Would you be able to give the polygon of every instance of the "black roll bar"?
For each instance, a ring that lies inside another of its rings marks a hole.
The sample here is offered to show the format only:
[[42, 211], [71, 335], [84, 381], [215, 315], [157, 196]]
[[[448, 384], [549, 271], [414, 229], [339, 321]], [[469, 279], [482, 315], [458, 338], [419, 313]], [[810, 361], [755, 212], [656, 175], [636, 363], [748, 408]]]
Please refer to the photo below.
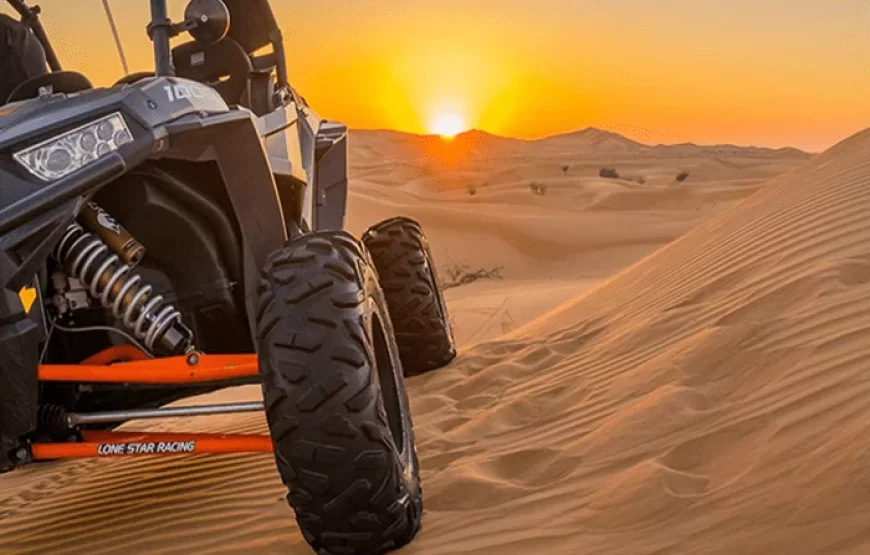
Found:
[[62, 68], [56, 53], [51, 43], [39, 18], [39, 15], [41, 11], [39, 6], [28, 6], [24, 0], [7, 0], [7, 3], [20, 15], [22, 23], [28, 25], [45, 50], [47, 62], [52, 71], [61, 71]]

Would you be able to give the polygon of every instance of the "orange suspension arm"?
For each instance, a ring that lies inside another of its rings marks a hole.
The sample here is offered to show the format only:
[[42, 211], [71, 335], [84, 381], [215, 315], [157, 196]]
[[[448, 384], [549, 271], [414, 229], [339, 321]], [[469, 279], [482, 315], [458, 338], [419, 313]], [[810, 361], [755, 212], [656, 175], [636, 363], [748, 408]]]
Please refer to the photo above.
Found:
[[[39, 381], [54, 382], [164, 384], [192, 384], [259, 376], [257, 356], [253, 354], [235, 355], [205, 355], [197, 353], [185, 356], [150, 359], [129, 349], [117, 349], [98, 354], [78, 365], [40, 365], [38, 372]], [[135, 432], [112, 432], [86, 430], [82, 432], [83, 441], [68, 443], [36, 443], [30, 446], [34, 460], [131, 456], [160, 456], [235, 453], [273, 453], [271, 438], [267, 435], [221, 434], [190, 434]], [[120, 358], [128, 361], [109, 363]]]
[[150, 384], [192, 384], [258, 376], [257, 354], [229, 355], [212, 355], [196, 354], [192, 355], [129, 361], [112, 364], [103, 364], [95, 363], [99, 358], [95, 358], [82, 364], [66, 365], [41, 365], [38, 370], [38, 380], [48, 382], [119, 383]]
[[129, 432], [82, 431], [84, 442], [72, 443], [36, 443], [31, 446], [32, 455], [34, 460], [117, 457], [122, 456], [160, 456], [239, 453], [273, 453], [272, 439], [267, 435], [221, 434], [190, 434]]

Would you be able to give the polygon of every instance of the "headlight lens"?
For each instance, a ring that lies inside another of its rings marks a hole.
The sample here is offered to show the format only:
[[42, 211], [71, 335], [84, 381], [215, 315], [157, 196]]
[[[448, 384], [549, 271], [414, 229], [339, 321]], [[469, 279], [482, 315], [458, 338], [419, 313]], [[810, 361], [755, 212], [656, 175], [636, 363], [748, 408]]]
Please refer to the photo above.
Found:
[[64, 177], [78, 170], [101, 157], [115, 151], [121, 146], [133, 141], [132, 135], [122, 115], [117, 112], [15, 153], [14, 158], [34, 175], [45, 181], [53, 181]]

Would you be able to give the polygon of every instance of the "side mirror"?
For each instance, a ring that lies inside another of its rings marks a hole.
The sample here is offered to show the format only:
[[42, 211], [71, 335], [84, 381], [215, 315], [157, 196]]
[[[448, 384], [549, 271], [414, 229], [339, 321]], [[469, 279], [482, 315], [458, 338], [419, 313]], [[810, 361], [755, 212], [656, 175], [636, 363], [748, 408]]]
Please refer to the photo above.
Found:
[[213, 44], [222, 40], [227, 34], [230, 28], [230, 12], [223, 0], [191, 0], [185, 9], [184, 18], [186, 23], [190, 26], [189, 33], [195, 40], [208, 44]]

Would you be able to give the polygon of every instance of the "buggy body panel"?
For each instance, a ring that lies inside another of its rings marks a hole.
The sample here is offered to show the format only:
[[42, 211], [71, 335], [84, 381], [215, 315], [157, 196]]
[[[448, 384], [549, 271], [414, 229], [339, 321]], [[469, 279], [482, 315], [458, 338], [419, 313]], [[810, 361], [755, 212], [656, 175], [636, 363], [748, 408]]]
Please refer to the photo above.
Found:
[[[61, 234], [75, 219], [85, 202], [104, 188], [151, 161], [210, 162], [217, 166], [240, 236], [244, 299], [255, 298], [258, 270], [269, 253], [283, 245], [289, 236], [283, 206], [299, 206], [308, 182], [299, 150], [315, 131], [305, 128], [301, 139], [294, 103], [282, 108], [283, 120], [271, 114], [258, 119], [247, 109], [230, 107], [206, 85], [173, 77], [145, 79], [129, 85], [42, 97], [0, 107], [0, 290], [0, 347], [5, 359], [0, 368], [0, 414], [4, 436], [16, 437], [33, 429], [36, 422], [36, 373], [35, 346], [46, 338], [46, 325], [37, 315], [40, 310], [25, 310], [19, 292], [26, 287], [47, 288], [48, 276], [41, 274]], [[48, 183], [31, 174], [12, 158], [12, 153], [117, 111], [123, 116], [133, 136], [133, 141], [63, 178]], [[281, 199], [275, 182], [283, 176], [292, 178], [294, 186], [286, 189], [287, 198]], [[246, 313], [249, 330], [253, 334], [254, 308], [249, 301], [241, 309]], [[202, 392], [180, 388], [160, 401]]]

